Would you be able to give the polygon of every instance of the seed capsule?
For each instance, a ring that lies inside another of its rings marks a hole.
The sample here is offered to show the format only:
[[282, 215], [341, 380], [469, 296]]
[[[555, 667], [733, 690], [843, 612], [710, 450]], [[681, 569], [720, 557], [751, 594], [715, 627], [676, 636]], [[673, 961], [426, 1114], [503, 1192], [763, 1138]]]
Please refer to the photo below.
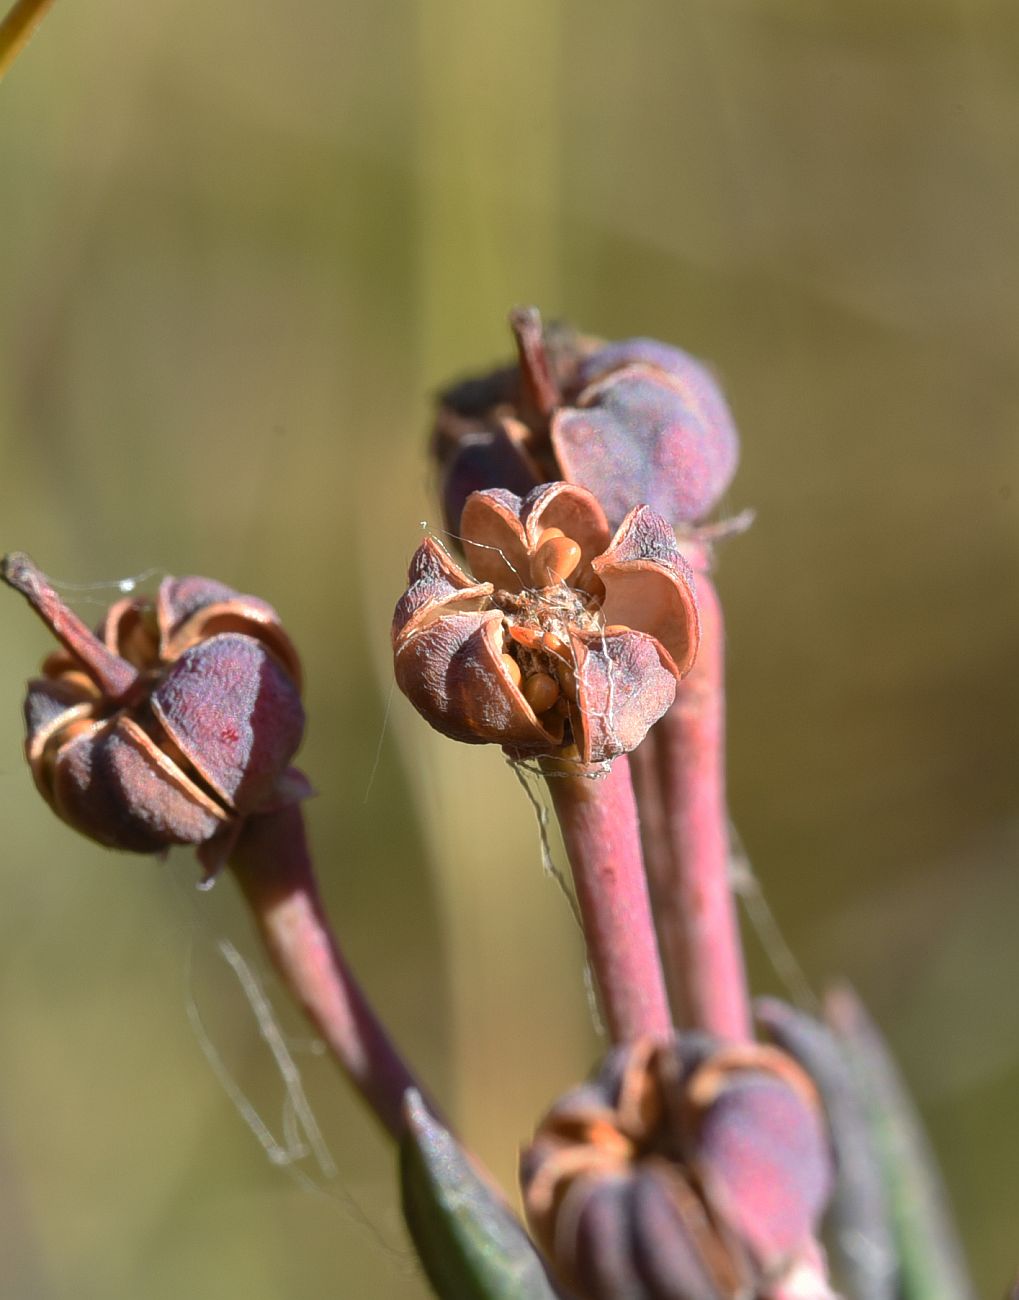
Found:
[[[416, 708], [439, 732], [468, 743], [499, 743], [514, 762], [535, 756], [564, 757], [563, 745], [574, 745], [584, 766], [594, 769], [635, 748], [675, 699], [676, 683], [692, 664], [699, 630], [691, 576], [667, 522], [641, 507], [631, 512], [613, 537], [597, 501], [586, 491], [561, 482], [543, 484], [522, 500], [503, 490], [473, 493], [464, 505], [461, 535], [474, 574], [467, 573], [434, 539], [425, 540], [410, 565], [407, 588], [394, 613], [392, 633], [397, 682]], [[590, 568], [608, 592], [599, 614], [592, 599], [577, 591], [573, 573]], [[539, 582], [558, 577], [557, 585], [535, 586], [538, 556], [545, 566]], [[627, 627], [621, 635], [604, 636], [602, 623]]]
[[[596, 496], [614, 528], [638, 502], [648, 504], [675, 526], [695, 524], [718, 506], [739, 462], [739, 442], [733, 419], [716, 379], [705, 365], [679, 348], [641, 337], [608, 344], [557, 325], [544, 329], [534, 308], [510, 315], [518, 352], [518, 363], [457, 384], [443, 393], [431, 448], [439, 464], [442, 499], [448, 528], [460, 534], [462, 512], [472, 490], [501, 488], [522, 497], [536, 485], [561, 479], [585, 487]], [[557, 517], [568, 535], [571, 526]]]
[[[698, 1033], [670, 1042], [638, 1041], [613, 1050], [594, 1077], [554, 1103], [521, 1161], [523, 1200], [530, 1226], [568, 1293], [592, 1297], [640, 1297], [644, 1300], [720, 1300], [778, 1294], [776, 1280], [794, 1277], [800, 1262], [812, 1258], [812, 1237], [828, 1199], [833, 1170], [825, 1117], [811, 1081], [791, 1059], [771, 1046], [723, 1044]], [[782, 1294], [831, 1295], [828, 1289], [790, 1287]]]
[[24, 596], [65, 648], [47, 657], [41, 676], [28, 683], [26, 755], [39, 791], [63, 821], [100, 843], [129, 852], [158, 852], [174, 844], [194, 844], [208, 873], [222, 865], [245, 818], [308, 796], [308, 784], [289, 763], [300, 742], [304, 724], [296, 653], [271, 606], [204, 578], [164, 579], [155, 602], [141, 597], [117, 601], [107, 613], [97, 637], [65, 604], [43, 574], [23, 555], [14, 554], [0, 562], [0, 578]]

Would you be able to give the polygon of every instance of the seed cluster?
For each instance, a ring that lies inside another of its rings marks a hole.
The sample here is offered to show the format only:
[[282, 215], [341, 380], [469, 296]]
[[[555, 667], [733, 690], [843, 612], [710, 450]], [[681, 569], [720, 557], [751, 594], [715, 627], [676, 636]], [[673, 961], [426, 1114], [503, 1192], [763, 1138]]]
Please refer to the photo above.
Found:
[[555, 526], [542, 531], [529, 563], [531, 586], [519, 594], [500, 593], [497, 598], [506, 611], [502, 660], [507, 672], [537, 717], [547, 723], [553, 720], [541, 715], [557, 714], [569, 726], [571, 711], [577, 704], [575, 665], [568, 632], [570, 626], [596, 631], [603, 624], [599, 606], [605, 589], [588, 564], [581, 573], [582, 546]]

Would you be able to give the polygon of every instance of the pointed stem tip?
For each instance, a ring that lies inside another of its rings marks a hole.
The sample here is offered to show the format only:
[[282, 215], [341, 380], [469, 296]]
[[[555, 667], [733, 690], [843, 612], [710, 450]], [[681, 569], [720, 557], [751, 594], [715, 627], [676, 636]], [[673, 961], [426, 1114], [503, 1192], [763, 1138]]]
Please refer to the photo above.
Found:
[[65, 647], [81, 661], [107, 695], [117, 700], [128, 693], [138, 680], [138, 673], [133, 666], [110, 650], [98, 638], [65, 604], [45, 576], [24, 552], [10, 552], [0, 560], [0, 580], [23, 595], [49, 629]]
[[0, 80], [4, 76], [22, 50], [29, 42], [55, 0], [18, 0], [6, 15], [0, 22]]
[[4, 555], [0, 561], [0, 578], [8, 585], [24, 594], [31, 599], [38, 586], [38, 581], [41, 575], [27, 555], [22, 552], [11, 552]]

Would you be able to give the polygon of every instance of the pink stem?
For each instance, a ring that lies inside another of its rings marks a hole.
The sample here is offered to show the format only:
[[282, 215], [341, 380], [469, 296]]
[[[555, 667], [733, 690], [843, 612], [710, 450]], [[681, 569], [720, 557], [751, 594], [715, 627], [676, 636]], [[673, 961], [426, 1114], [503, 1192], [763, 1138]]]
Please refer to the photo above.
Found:
[[725, 783], [724, 619], [717, 592], [705, 566], [698, 568], [697, 587], [702, 639], [694, 668], [679, 685], [675, 704], [651, 733], [637, 767], [641, 814], [653, 829], [656, 819], [664, 828], [664, 840], [649, 843], [648, 868], [667, 974], [680, 1027], [701, 1029], [728, 1040], [745, 1040], [752, 1037], [751, 1018], [737, 915], [729, 879], [729, 841]]
[[572, 775], [556, 775], [565, 769], [547, 766], [548, 783], [573, 875], [588, 954], [610, 1036], [615, 1044], [649, 1036], [662, 1040], [671, 1036], [672, 1026], [642, 860], [636, 808], [626, 756], [616, 759], [606, 777], [593, 779]]
[[[264, 940], [275, 965], [340, 1064], [382, 1125], [398, 1140], [404, 1131], [403, 1102], [408, 1087], [424, 1092], [391, 1041], [345, 959], [332, 933], [315, 880], [300, 807], [292, 806], [247, 820], [229, 862], [254, 914]], [[440, 1114], [423, 1093], [432, 1113]]]

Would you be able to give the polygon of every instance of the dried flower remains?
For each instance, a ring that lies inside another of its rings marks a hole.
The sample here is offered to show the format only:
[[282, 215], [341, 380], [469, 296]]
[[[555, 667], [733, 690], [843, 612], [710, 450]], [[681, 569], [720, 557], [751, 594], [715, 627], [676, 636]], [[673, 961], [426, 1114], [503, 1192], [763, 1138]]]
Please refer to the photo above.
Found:
[[636, 747], [674, 700], [676, 683], [693, 665], [699, 634], [693, 579], [668, 523], [647, 506], [631, 510], [613, 537], [603, 511], [591, 492], [562, 482], [542, 485], [522, 498], [499, 488], [472, 494], [463, 508], [460, 539], [475, 577], [469, 576], [434, 539], [426, 539], [411, 561], [408, 589], [393, 615], [393, 641], [397, 683], [418, 710], [438, 731], [469, 743], [499, 743], [513, 759], [543, 756], [571, 759], [585, 766], [601, 764]]
[[300, 698], [300, 665], [296, 651], [270, 604], [203, 577], [164, 578], [156, 598], [127, 597], [112, 604], [95, 635], [63, 602], [46, 579], [24, 554], [5, 556], [0, 577], [24, 596], [64, 646], [47, 657], [40, 676], [29, 683], [25, 705], [27, 757], [37, 788], [59, 817], [83, 834], [109, 847], [150, 854], [176, 844], [194, 844], [208, 872], [225, 862], [244, 817], [292, 803], [310, 793], [305, 777], [289, 764], [302, 739], [305, 718]]
[[645, 1040], [613, 1051], [591, 1082], [566, 1095], [547, 1114], [521, 1161], [524, 1202], [531, 1227], [565, 1284], [590, 1300], [635, 1296], [650, 1300], [733, 1300], [761, 1296], [806, 1253], [831, 1188], [832, 1162], [823, 1115], [813, 1084], [791, 1058], [771, 1046], [723, 1044], [692, 1033], [668, 1044]]
[[519, 363], [451, 386], [442, 394], [431, 445], [441, 478], [440, 490], [448, 528], [457, 533], [464, 504], [470, 491], [501, 487], [523, 494], [544, 481], [558, 478], [587, 488], [596, 496], [614, 527], [636, 502], [645, 502], [676, 527], [699, 521], [715, 507], [735, 473], [739, 452], [738, 435], [723, 394], [709, 368], [688, 353], [658, 340], [636, 338], [610, 343], [577, 334], [562, 326], [543, 327], [536, 308], [511, 312], [510, 321], [518, 347]]

